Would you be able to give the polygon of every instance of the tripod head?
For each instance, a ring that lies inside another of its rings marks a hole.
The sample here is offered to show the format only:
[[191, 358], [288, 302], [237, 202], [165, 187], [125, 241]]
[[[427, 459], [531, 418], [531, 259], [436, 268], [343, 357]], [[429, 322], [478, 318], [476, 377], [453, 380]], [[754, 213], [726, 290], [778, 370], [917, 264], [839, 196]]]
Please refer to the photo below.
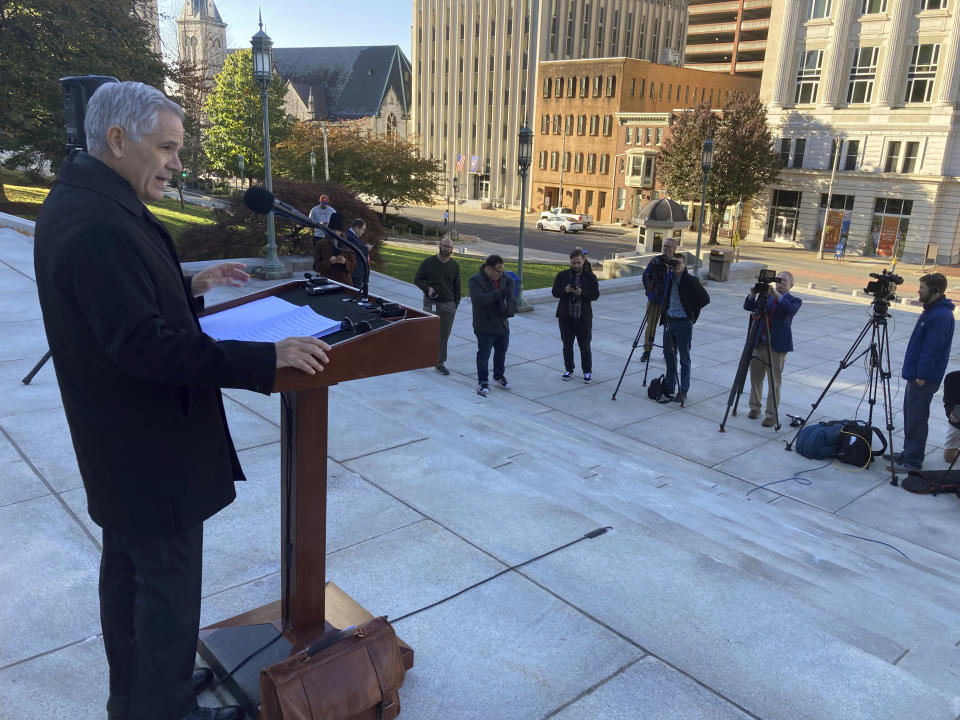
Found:
[[775, 282], [777, 277], [777, 272], [773, 270], [762, 269], [757, 276], [757, 281], [750, 292], [756, 294], [756, 307], [753, 312], [755, 314], [761, 314], [766, 310], [770, 289], [771, 283]]

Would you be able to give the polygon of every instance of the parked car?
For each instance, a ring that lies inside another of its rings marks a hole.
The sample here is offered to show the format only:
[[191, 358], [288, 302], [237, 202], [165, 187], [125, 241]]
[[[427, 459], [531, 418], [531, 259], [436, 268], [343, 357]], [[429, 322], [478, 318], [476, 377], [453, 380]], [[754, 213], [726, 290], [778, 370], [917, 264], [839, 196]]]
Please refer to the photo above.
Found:
[[581, 223], [575, 222], [563, 217], [558, 217], [546, 212], [541, 214], [536, 226], [538, 230], [549, 230], [558, 231], [562, 233], [570, 232], [575, 233], [584, 228]]
[[592, 215], [581, 213], [576, 213], [567, 207], [556, 207], [550, 209], [549, 213], [555, 216], [563, 217], [582, 224], [584, 228], [589, 227], [593, 222]]

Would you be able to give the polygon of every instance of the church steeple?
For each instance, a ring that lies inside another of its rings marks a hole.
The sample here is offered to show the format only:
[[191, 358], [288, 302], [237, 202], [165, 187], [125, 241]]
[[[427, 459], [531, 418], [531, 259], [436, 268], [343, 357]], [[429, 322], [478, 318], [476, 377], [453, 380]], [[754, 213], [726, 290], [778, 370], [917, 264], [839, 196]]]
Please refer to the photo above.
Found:
[[181, 13], [177, 20], [178, 32], [178, 49], [180, 62], [190, 64], [205, 76], [208, 81], [212, 83], [213, 77], [222, 70], [226, 48], [226, 26], [219, 13], [214, 0], [185, 0]]

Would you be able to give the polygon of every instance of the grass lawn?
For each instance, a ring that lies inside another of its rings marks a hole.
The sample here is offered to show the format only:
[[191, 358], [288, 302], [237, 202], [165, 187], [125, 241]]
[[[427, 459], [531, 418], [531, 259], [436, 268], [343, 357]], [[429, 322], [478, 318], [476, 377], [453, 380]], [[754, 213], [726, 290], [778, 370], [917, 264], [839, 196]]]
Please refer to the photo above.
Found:
[[[164, 198], [157, 202], [150, 204], [150, 210], [165, 224], [175, 241], [190, 223], [212, 223], [212, 212], [207, 208], [186, 204], [185, 209], [181, 210], [179, 201], [169, 198]], [[9, 202], [17, 204], [16, 214], [30, 220], [35, 220], [40, 206], [51, 188], [38, 186], [4, 185], [5, 191]]]
[[[435, 253], [428, 251], [421, 251], [403, 247], [384, 245], [381, 249], [380, 253], [385, 265], [379, 270], [383, 273], [400, 280], [412, 283], [418, 268], [423, 259]], [[552, 287], [555, 276], [560, 271], [568, 268], [569, 264], [545, 264], [524, 262], [524, 290], [548, 287]], [[454, 255], [452, 259], [461, 266], [461, 294], [465, 297], [469, 295], [468, 286], [469, 278], [478, 271], [482, 259], [478, 257], [465, 257]], [[516, 263], [507, 262], [504, 269], [516, 272]]]

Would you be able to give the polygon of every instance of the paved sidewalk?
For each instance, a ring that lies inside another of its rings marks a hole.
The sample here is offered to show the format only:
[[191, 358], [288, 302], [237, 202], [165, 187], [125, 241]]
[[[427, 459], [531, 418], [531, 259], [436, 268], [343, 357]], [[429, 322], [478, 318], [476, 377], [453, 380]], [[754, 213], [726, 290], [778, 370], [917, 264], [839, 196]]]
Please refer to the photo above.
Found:
[[[416, 664], [401, 691], [402, 719], [709, 720], [955, 720], [960, 714], [960, 503], [956, 496], [915, 496], [891, 486], [881, 461], [864, 470], [805, 459], [783, 449], [791, 430], [766, 428], [746, 416], [746, 397], [719, 433], [746, 330], [745, 287], [709, 282], [711, 299], [694, 331], [692, 387], [686, 408], [648, 400], [638, 351], [625, 365], [644, 310], [644, 297], [627, 280], [603, 282], [594, 320], [594, 383], [561, 382], [560, 342], [549, 291], [535, 291], [536, 309], [512, 319], [507, 374], [514, 388], [478, 397], [469, 300], [461, 303], [450, 344], [449, 378], [428, 369], [357, 381], [331, 388], [327, 574], [373, 613], [399, 617], [599, 528], [612, 528], [593, 540], [585, 540], [396, 624], [398, 634], [416, 650]], [[96, 604], [100, 531], [90, 522], [52, 366], [44, 367], [29, 387], [19, 381], [46, 349], [34, 281], [31, 236], [0, 228], [0, 307], [5, 341], [0, 347], [0, 546], [4, 550], [0, 573], [0, 720], [103, 719], [107, 680]], [[226, 411], [249, 482], [239, 484], [237, 501], [206, 523], [202, 623], [209, 624], [279, 598], [279, 397], [226, 390]], [[869, 316], [866, 302], [802, 289], [803, 307], [794, 325], [797, 350], [787, 358], [781, 415], [807, 414]], [[867, 417], [862, 360], [840, 374], [813, 418]], [[900, 362], [918, 311], [895, 306], [890, 326], [895, 444], [902, 439]], [[941, 468], [946, 425], [938, 395], [933, 406], [927, 465]], [[370, 291], [418, 307], [418, 289], [375, 273]], [[663, 359], [655, 352], [649, 378], [663, 373]], [[209, 301], [225, 301], [236, 292], [218, 288]], [[270, 284], [252, 280], [244, 293]], [[203, 704], [230, 700], [205, 694]]]

